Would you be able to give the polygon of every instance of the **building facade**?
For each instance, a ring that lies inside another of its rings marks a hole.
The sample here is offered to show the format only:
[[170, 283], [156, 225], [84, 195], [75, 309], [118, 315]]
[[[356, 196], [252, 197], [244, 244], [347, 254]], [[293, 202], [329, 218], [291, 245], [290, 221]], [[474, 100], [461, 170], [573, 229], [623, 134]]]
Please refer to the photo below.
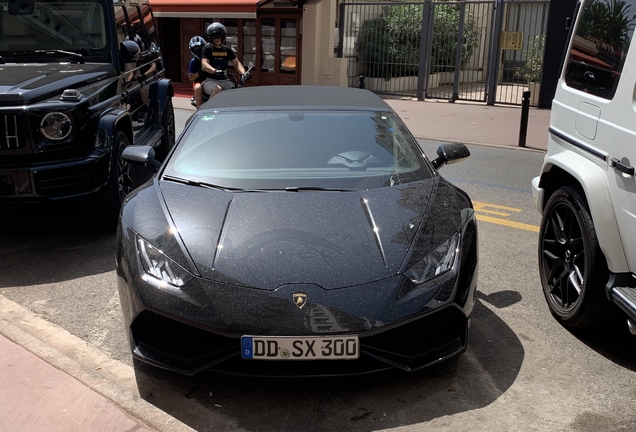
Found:
[[232, 46], [243, 64], [254, 63], [250, 85], [285, 85], [294, 84], [347, 86], [346, 62], [334, 56], [334, 31], [337, 5], [334, 0], [150, 0], [161, 36], [161, 48], [166, 61], [166, 73], [173, 81], [188, 83], [187, 73], [191, 55], [188, 45], [190, 39], [196, 35], [205, 36], [206, 27], [213, 22], [220, 22], [226, 26], [228, 33], [226, 44]]

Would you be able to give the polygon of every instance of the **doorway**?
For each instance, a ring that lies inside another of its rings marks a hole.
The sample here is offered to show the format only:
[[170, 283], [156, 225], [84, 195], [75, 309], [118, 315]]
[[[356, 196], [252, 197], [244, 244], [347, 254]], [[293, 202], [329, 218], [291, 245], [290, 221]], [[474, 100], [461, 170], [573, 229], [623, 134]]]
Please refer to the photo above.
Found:
[[[227, 37], [226, 44], [234, 48], [241, 63], [247, 68], [248, 63], [253, 62], [254, 67], [251, 73], [252, 77], [245, 85], [291, 85], [300, 84], [300, 49], [301, 45], [300, 14], [289, 14], [265, 14], [255, 19], [224, 19], [218, 20], [227, 27]], [[204, 29], [213, 21], [205, 20]]]

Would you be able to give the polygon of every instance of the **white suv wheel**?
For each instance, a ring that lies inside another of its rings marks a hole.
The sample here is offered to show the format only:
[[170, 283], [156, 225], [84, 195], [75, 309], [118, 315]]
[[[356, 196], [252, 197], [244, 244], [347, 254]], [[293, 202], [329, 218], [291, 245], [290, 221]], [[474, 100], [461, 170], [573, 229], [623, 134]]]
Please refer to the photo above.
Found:
[[575, 190], [569, 187], [563, 187], [555, 192], [550, 198], [546, 206], [541, 226], [539, 242], [539, 265], [541, 281], [546, 299], [552, 313], [560, 322], [569, 327], [584, 327], [595, 321], [607, 304], [602, 287], [608, 278], [607, 264], [599, 246], [594, 226], [585, 202]]

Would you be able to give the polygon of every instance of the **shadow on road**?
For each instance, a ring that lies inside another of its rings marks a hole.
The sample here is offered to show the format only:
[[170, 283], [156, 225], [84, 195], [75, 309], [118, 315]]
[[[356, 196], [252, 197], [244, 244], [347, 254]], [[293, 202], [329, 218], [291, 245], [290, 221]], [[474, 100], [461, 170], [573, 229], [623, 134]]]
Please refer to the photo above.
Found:
[[140, 394], [148, 401], [196, 430], [207, 430], [211, 424], [214, 430], [234, 430], [238, 428], [251, 431], [292, 430], [315, 431], [350, 430], [368, 431], [421, 423], [437, 418], [484, 407], [495, 401], [515, 382], [524, 358], [524, 350], [518, 338], [506, 324], [487, 308], [478, 302], [475, 309], [468, 351], [458, 358], [412, 374], [396, 371], [392, 371], [356, 377], [309, 379], [273, 379], [238, 377], [211, 373], [202, 373], [192, 378], [157, 369], [141, 363], [136, 363], [136, 376]]
[[107, 226], [97, 218], [94, 209], [85, 200], [71, 203], [23, 206], [3, 209], [0, 230], [0, 258], [3, 264], [2, 278], [0, 278], [0, 288], [37, 285], [58, 282], [115, 270], [115, 226]]
[[629, 332], [627, 324], [627, 316], [616, 305], [611, 305], [612, 311], [610, 318], [592, 328], [580, 330], [568, 330], [577, 338], [599, 354], [611, 361], [623, 367], [632, 371], [636, 371], [636, 337]]

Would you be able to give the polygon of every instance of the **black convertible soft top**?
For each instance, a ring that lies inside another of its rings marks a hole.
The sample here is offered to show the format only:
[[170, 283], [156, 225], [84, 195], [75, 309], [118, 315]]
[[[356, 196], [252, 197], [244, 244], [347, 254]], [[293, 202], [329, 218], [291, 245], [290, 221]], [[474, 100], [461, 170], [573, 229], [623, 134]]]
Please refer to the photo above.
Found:
[[205, 109], [210, 109], [256, 107], [271, 107], [275, 108], [286, 107], [329, 107], [338, 108], [342, 107], [365, 108], [376, 110], [391, 110], [390, 106], [379, 97], [370, 91], [362, 89], [332, 86], [296, 85], [284, 85], [282, 86], [255, 86], [223, 91], [211, 99], [200, 108]]

